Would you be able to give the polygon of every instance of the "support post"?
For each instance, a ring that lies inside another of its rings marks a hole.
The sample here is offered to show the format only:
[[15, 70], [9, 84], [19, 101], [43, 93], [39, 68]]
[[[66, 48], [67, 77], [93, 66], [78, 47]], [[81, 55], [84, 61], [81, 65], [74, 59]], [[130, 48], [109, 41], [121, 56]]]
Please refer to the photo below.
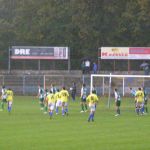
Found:
[[123, 97], [125, 93], [125, 87], [124, 76], [123, 78]]
[[111, 74], [110, 72], [109, 81], [109, 89], [108, 102], [108, 108], [110, 108], [110, 104], [111, 92], [111, 81], [112, 77], [111, 79]]
[[105, 93], [105, 87], [104, 80], [104, 76], [103, 78], [103, 96]]
[[46, 89], [46, 85], [45, 78], [45, 74], [43, 77], [43, 85], [44, 89]]
[[68, 48], [68, 71], [69, 73], [71, 68], [70, 55], [70, 48]]
[[91, 80], [90, 87], [90, 93], [92, 93], [93, 83], [93, 75], [91, 75], [91, 77], [90, 82]]
[[38, 70], [40, 73], [40, 58], [38, 61]]
[[11, 66], [11, 57], [10, 59], [11, 55], [11, 50], [9, 46], [8, 59], [8, 74], [10, 74]]

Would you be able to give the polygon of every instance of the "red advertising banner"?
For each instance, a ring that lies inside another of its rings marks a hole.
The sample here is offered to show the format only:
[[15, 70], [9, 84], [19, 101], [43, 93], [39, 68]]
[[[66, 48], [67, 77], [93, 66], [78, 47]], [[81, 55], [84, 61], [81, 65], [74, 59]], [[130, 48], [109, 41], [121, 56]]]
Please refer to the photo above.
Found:
[[150, 59], [150, 47], [101, 47], [101, 52], [100, 52], [98, 57], [102, 59], [134, 59], [132, 60], [137, 59], [146, 60]]

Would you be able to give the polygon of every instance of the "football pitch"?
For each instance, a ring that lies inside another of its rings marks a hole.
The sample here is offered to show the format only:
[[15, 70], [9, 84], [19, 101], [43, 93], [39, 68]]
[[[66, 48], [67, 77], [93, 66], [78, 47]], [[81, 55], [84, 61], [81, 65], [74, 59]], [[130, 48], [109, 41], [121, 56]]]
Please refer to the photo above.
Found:
[[14, 98], [13, 109], [10, 115], [8, 113], [5, 106], [5, 110], [2, 112], [0, 112], [0, 150], [149, 150], [150, 148], [150, 116], [149, 114], [142, 116], [137, 116], [134, 111], [134, 102], [129, 99], [123, 99], [121, 109], [121, 114], [119, 117], [115, 117], [114, 105], [113, 101], [109, 110], [106, 106], [107, 102], [107, 98], [101, 98], [96, 111], [95, 118], [95, 122], [87, 122], [89, 112], [84, 113], [80, 113], [80, 99], [75, 102], [70, 101], [69, 106], [69, 116], [54, 115], [53, 119], [49, 119], [49, 116], [45, 114], [40, 110], [38, 100], [30, 96], [26, 97], [18, 96]]

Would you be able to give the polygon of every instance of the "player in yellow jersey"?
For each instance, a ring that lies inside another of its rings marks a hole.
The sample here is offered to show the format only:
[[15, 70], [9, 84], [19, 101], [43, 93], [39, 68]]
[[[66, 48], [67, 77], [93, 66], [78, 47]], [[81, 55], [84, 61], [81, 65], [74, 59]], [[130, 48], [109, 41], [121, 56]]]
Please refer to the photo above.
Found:
[[98, 97], [93, 90], [92, 93], [89, 95], [88, 96], [86, 99], [87, 103], [88, 102], [90, 110], [89, 119], [88, 117], [88, 122], [92, 121], [90, 120], [94, 121], [94, 116], [96, 108], [96, 104], [98, 103]]
[[60, 94], [62, 102], [62, 113], [63, 117], [65, 114], [68, 115], [68, 100], [69, 94], [67, 90], [66, 90], [64, 86], [60, 92]]
[[48, 103], [48, 107], [50, 119], [51, 119], [53, 115], [53, 111], [55, 106], [55, 98], [53, 93], [52, 92], [51, 90], [50, 92], [47, 96], [46, 99]]
[[56, 107], [56, 116], [58, 114], [59, 108], [60, 107], [62, 106], [62, 103], [61, 96], [58, 88], [56, 93], [55, 93]]
[[143, 114], [142, 107], [142, 105], [144, 101], [144, 93], [141, 88], [138, 88], [138, 89], [135, 95], [136, 99], [136, 112], [138, 116], [140, 112], [142, 114]]
[[8, 109], [9, 114], [10, 113], [12, 109], [13, 97], [13, 91], [9, 88], [6, 92], [7, 96], [6, 101], [7, 99]]

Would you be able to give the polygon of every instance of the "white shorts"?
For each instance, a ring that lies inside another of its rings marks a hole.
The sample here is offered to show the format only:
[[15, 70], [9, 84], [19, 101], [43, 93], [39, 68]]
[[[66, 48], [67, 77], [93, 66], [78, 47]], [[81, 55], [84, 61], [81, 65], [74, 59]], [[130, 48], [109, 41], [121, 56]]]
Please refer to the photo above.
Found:
[[56, 105], [56, 107], [61, 107], [62, 105], [62, 101], [61, 100], [57, 100]]
[[63, 102], [65, 107], [69, 106], [68, 105], [68, 102]]
[[6, 99], [8, 97], [6, 95], [2, 95], [2, 99]]
[[12, 101], [8, 101], [8, 105], [9, 107], [12, 106]]
[[68, 106], [68, 102], [62, 102], [62, 105], [66, 107]]
[[96, 109], [95, 104], [89, 104], [90, 111], [95, 111]]
[[49, 104], [48, 102], [48, 107], [50, 110], [54, 110], [55, 104], [50, 102]]

